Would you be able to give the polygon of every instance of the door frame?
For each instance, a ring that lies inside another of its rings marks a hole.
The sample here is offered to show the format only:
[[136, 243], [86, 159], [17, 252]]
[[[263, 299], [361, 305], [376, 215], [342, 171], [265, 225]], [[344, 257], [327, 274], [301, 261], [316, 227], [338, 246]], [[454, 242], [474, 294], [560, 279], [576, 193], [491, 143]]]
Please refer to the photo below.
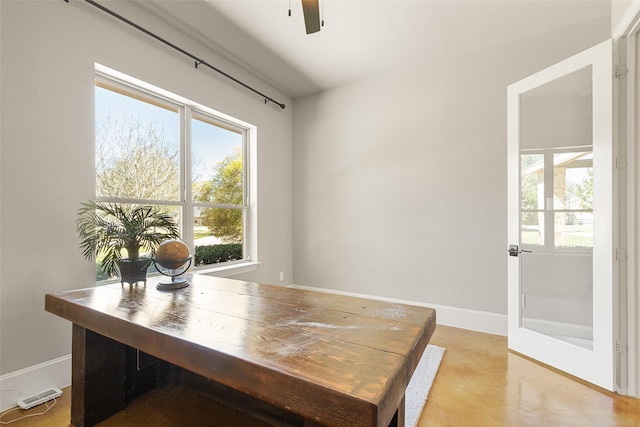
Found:
[[640, 72], [636, 66], [639, 60], [636, 54], [640, 36], [640, 0], [634, 0], [629, 6], [613, 32], [614, 50], [614, 70], [616, 77], [614, 84], [614, 139], [619, 145], [626, 164], [625, 173], [620, 174], [621, 187], [619, 196], [620, 204], [620, 244], [626, 251], [626, 256], [621, 260], [620, 273], [621, 279], [619, 297], [620, 316], [618, 320], [620, 325], [620, 333], [618, 345], [619, 367], [620, 365], [618, 391], [623, 394], [640, 398], [640, 266], [637, 259], [640, 240], [640, 223], [638, 219], [640, 198], [640, 176], [638, 169], [640, 162], [640, 134], [637, 129], [640, 100], [639, 92]]

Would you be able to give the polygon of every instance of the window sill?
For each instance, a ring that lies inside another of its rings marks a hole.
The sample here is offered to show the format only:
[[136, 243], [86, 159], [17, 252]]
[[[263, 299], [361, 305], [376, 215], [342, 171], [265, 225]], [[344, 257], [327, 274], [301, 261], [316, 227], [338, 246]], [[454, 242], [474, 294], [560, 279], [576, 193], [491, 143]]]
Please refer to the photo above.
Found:
[[[192, 270], [189, 270], [187, 274], [200, 274], [218, 277], [228, 277], [239, 274], [255, 271], [261, 263], [259, 262], [245, 262], [217, 267], [208, 267], [196, 268]], [[96, 281], [97, 286], [120, 283], [120, 279], [110, 279], [112, 280]], [[160, 273], [150, 273], [147, 277], [161, 277]]]
[[198, 268], [194, 269], [193, 274], [201, 274], [219, 277], [227, 277], [239, 274], [248, 272], [255, 271], [261, 263], [259, 262], [246, 262], [235, 264], [218, 267], [206, 267]]

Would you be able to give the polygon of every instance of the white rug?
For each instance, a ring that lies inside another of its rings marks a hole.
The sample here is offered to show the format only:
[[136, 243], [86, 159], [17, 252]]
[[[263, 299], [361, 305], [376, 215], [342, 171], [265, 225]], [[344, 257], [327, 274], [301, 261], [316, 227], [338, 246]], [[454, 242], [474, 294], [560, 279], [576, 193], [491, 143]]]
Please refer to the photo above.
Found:
[[425, 350], [405, 392], [405, 427], [415, 427], [419, 419], [426, 402], [430, 390], [441, 362], [445, 349], [434, 345], [428, 345]]

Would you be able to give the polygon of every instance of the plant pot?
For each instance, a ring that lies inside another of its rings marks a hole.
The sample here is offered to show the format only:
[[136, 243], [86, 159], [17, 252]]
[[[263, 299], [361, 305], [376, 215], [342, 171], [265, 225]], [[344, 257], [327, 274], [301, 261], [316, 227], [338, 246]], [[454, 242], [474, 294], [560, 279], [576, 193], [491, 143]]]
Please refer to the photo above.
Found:
[[140, 258], [135, 260], [125, 259], [118, 261], [118, 267], [120, 271], [121, 282], [122, 284], [126, 283], [133, 284], [138, 282], [142, 282], [146, 284], [147, 269], [151, 262], [151, 258]]

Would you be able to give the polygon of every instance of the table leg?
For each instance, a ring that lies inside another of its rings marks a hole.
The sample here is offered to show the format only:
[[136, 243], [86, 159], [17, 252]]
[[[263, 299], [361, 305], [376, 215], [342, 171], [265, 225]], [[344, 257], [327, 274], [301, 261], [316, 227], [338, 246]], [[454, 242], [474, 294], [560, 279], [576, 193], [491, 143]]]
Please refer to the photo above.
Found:
[[404, 427], [405, 425], [405, 398], [404, 395], [396, 412], [389, 425], [389, 427]]
[[77, 427], [92, 426], [109, 417], [124, 408], [126, 403], [125, 388], [125, 345], [89, 330], [78, 325], [74, 324], [72, 338], [72, 368], [71, 423]]

